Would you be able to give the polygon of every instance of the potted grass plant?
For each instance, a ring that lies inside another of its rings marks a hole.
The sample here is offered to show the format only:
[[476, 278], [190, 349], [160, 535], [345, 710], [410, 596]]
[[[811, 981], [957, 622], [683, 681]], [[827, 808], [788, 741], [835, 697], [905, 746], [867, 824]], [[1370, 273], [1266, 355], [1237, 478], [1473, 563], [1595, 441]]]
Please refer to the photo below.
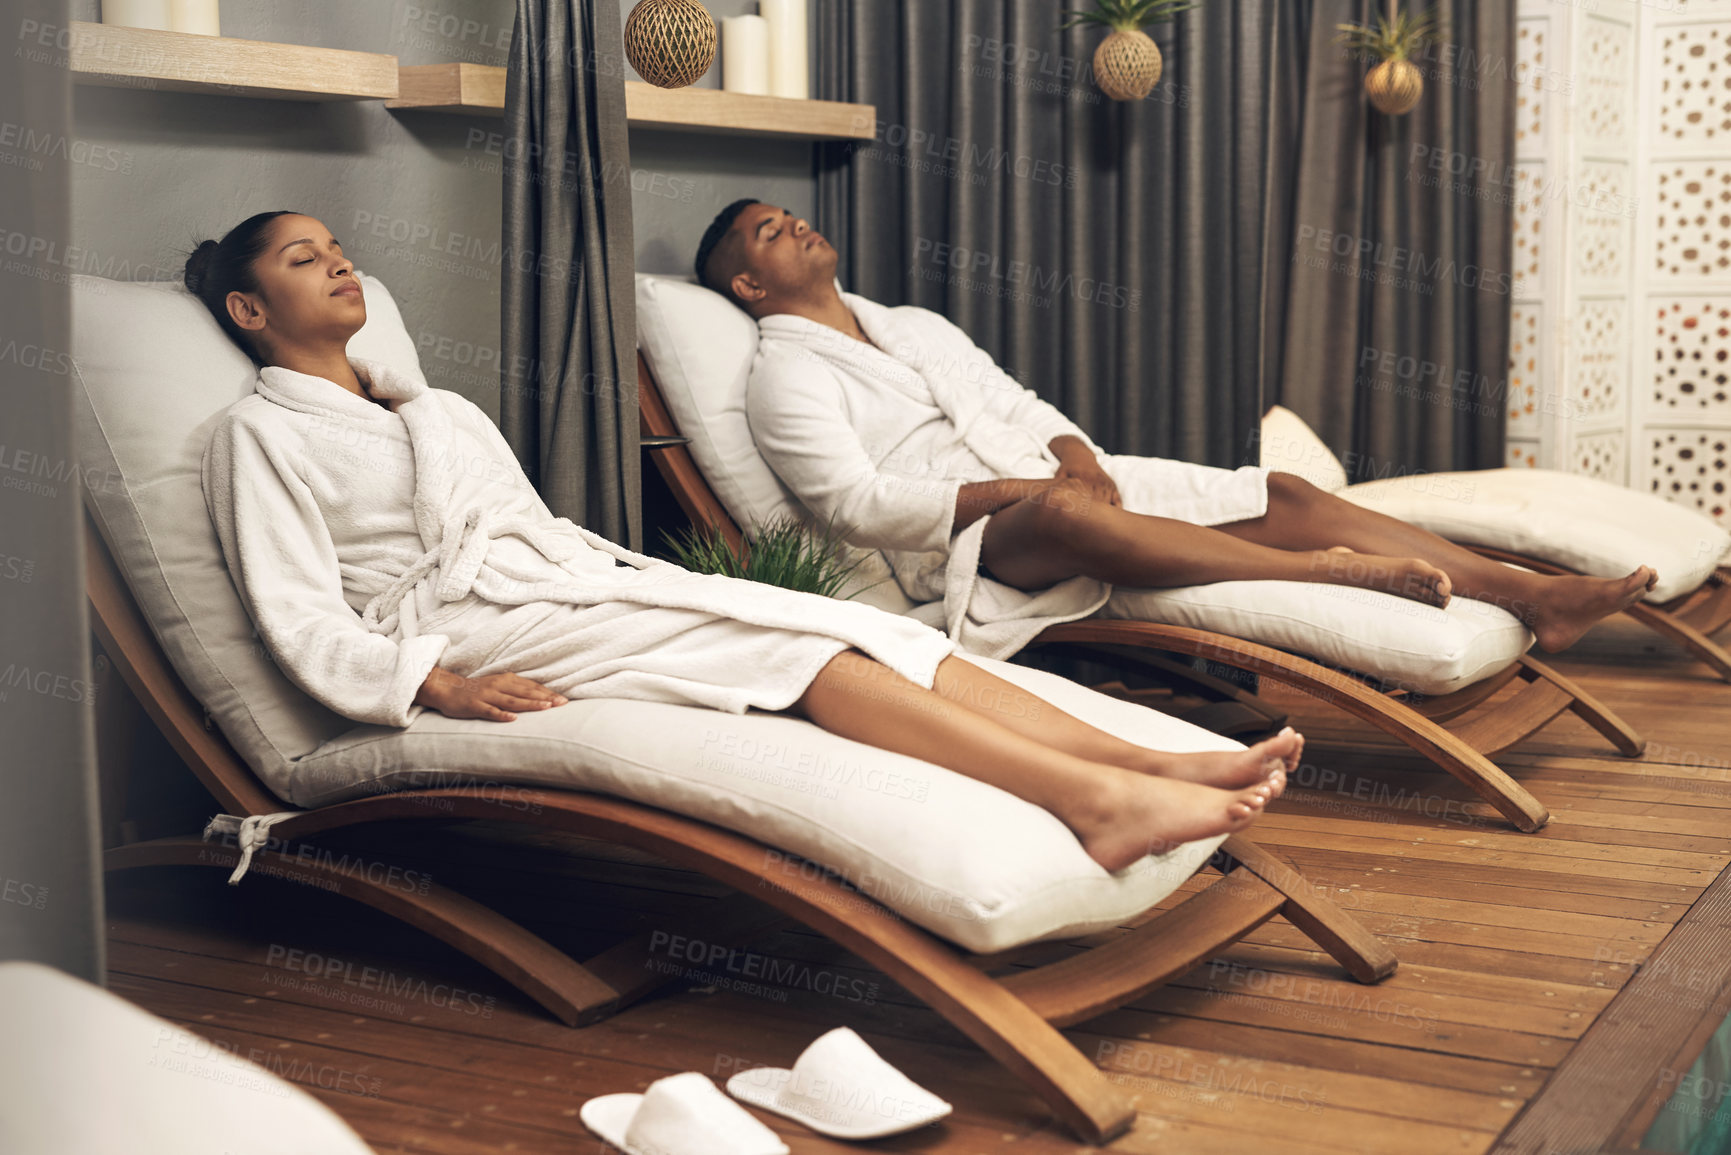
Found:
[[844, 557], [845, 547], [831, 526], [821, 531], [796, 519], [783, 516], [760, 527], [741, 551], [736, 551], [718, 527], [688, 528], [677, 535], [663, 531], [663, 538], [674, 561], [692, 572], [718, 574], [830, 597], [837, 596], [870, 554], [863, 552], [850, 561]]
[[1375, 25], [1348, 23], [1338, 25], [1338, 41], [1357, 56], [1380, 61], [1365, 76], [1364, 87], [1372, 105], [1385, 114], [1399, 116], [1411, 111], [1422, 97], [1424, 86], [1422, 72], [1409, 58], [1420, 48], [1438, 39], [1438, 20], [1433, 7], [1415, 15], [1410, 11], [1400, 12], [1397, 0], [1391, 0], [1391, 16], [1379, 16]]
[[1093, 61], [1096, 83], [1107, 96], [1117, 102], [1145, 99], [1159, 81], [1163, 68], [1162, 56], [1156, 43], [1141, 29], [1154, 24], [1170, 21], [1180, 12], [1198, 6], [1199, 0], [1096, 0], [1093, 9], [1071, 10], [1070, 20], [1061, 26], [1061, 30], [1086, 24], [1105, 27], [1111, 30], [1096, 50]]

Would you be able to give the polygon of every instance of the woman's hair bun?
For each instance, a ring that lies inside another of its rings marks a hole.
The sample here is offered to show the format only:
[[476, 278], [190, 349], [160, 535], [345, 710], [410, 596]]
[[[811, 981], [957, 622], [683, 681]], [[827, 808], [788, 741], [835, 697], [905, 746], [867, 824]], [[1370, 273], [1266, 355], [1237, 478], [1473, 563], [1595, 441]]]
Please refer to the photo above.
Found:
[[205, 240], [187, 257], [184, 270], [184, 281], [188, 290], [196, 295], [200, 293], [212, 263], [216, 258], [220, 245], [216, 240]]
[[186, 289], [203, 304], [228, 336], [261, 368], [266, 364], [255, 347], [252, 334], [240, 328], [229, 314], [227, 300], [232, 292], [261, 293], [261, 284], [254, 267], [271, 243], [270, 223], [277, 217], [291, 215], [286, 209], [257, 213], [228, 231], [220, 242], [207, 239], [198, 244], [186, 259], [183, 276]]

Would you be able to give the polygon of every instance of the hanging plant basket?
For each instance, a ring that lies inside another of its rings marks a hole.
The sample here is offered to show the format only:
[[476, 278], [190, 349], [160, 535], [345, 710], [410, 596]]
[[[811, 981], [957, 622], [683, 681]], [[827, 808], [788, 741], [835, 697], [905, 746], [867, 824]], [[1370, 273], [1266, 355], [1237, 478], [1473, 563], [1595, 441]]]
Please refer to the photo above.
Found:
[[1424, 81], [1421, 71], [1409, 61], [1404, 59], [1384, 60], [1370, 71], [1365, 78], [1364, 87], [1371, 104], [1380, 111], [1391, 116], [1403, 115], [1411, 111], [1421, 99], [1424, 91]]
[[1163, 68], [1163, 58], [1158, 46], [1142, 29], [1146, 26], [1172, 20], [1178, 13], [1197, 6], [1199, 0], [1096, 0], [1095, 9], [1075, 10], [1063, 30], [1088, 23], [1111, 29], [1094, 54], [1093, 67], [1096, 83], [1111, 100], [1124, 102], [1145, 99], [1159, 82]]
[[715, 58], [718, 38], [715, 20], [698, 0], [642, 0], [629, 15], [624, 32], [625, 53], [633, 68], [649, 83], [661, 88], [676, 89], [691, 85], [709, 69]]
[[1355, 54], [1380, 61], [1366, 75], [1363, 86], [1373, 107], [1388, 115], [1397, 116], [1409, 113], [1419, 102], [1424, 92], [1424, 80], [1421, 70], [1408, 59], [1417, 50], [1438, 39], [1438, 21], [1433, 8], [1414, 17], [1410, 12], [1400, 13], [1397, 7], [1391, 18], [1379, 18], [1376, 26], [1349, 23], [1338, 25], [1338, 41]]
[[1099, 45], [1092, 59], [1096, 83], [1110, 99], [1122, 102], [1145, 99], [1158, 83], [1163, 69], [1163, 59], [1157, 44], [1143, 32], [1137, 31], [1114, 31]]

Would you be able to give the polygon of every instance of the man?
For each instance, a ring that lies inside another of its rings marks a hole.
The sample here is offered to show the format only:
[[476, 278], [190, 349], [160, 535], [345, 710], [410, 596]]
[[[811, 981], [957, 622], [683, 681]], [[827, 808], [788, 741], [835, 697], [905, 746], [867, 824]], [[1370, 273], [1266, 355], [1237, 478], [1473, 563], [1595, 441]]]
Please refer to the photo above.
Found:
[[803, 219], [770, 204], [744, 199], [722, 210], [702, 240], [696, 266], [699, 279], [758, 320], [762, 339], [748, 388], [748, 420], [759, 451], [817, 519], [833, 523], [853, 544], [885, 550], [905, 591], [916, 600], [944, 600], [952, 633], [985, 628], [991, 651], [1010, 651], [1053, 622], [1082, 617], [1101, 608], [1114, 586], [1172, 587], [1232, 580], [1277, 579], [1369, 587], [1441, 607], [1455, 594], [1499, 604], [1524, 620], [1546, 652], [1569, 647], [1595, 622], [1639, 600], [1658, 576], [1646, 565], [1622, 579], [1541, 576], [1494, 563], [1418, 528], [1336, 498], [1293, 476], [1251, 467], [1223, 470], [1160, 459], [1107, 455], [1061, 413], [1009, 377], [959, 329], [936, 313], [912, 307], [890, 309], [837, 289], [835, 249]]

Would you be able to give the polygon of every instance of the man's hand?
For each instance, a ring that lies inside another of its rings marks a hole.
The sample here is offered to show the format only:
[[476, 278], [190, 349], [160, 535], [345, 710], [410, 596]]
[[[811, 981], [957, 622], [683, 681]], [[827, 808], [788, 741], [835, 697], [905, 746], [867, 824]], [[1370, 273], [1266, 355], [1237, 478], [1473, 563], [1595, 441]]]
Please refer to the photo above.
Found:
[[416, 694], [415, 702], [452, 718], [480, 719], [504, 722], [515, 721], [517, 714], [511, 711], [541, 710], [566, 704], [569, 699], [516, 674], [500, 674], [470, 679], [439, 668], [433, 668]]
[[1111, 506], [1121, 506], [1121, 496], [1114, 481], [1100, 466], [1096, 455], [1079, 439], [1070, 434], [1053, 439], [1048, 447], [1060, 460], [1055, 480], [1074, 480], [1084, 485], [1095, 499]]

